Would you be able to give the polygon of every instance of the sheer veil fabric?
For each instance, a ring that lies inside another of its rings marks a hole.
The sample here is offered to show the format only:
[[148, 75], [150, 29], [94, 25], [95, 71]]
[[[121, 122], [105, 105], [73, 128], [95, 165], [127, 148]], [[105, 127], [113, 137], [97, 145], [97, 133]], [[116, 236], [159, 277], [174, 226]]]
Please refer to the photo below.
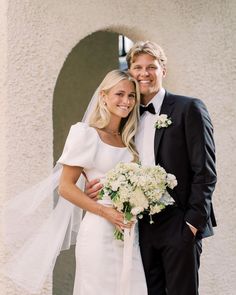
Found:
[[[34, 186], [10, 199], [6, 204], [3, 216], [4, 231], [5, 233], [4, 242], [10, 258], [8, 262], [3, 267], [3, 273], [14, 282], [28, 291], [33, 294], [41, 291], [48, 276], [52, 273], [57, 257], [61, 250], [66, 250], [76, 243], [76, 239], [80, 223], [82, 219], [82, 210], [63, 198], [59, 196], [57, 204], [53, 206], [54, 199], [57, 194], [57, 189], [62, 169], [62, 165], [57, 163], [49, 176]], [[88, 123], [91, 114], [94, 108], [98, 98], [98, 88], [94, 94], [88, 106], [84, 116], [82, 122]], [[85, 181], [82, 175], [76, 184], [83, 190]]]

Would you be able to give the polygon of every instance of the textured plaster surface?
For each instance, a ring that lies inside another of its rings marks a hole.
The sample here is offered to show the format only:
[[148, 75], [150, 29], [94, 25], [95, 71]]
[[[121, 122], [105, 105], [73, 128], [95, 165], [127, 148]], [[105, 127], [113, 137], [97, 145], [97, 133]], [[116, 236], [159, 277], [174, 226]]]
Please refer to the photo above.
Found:
[[[6, 191], [6, 161], [7, 163], [6, 154], [6, 135], [5, 131], [6, 121], [5, 117], [6, 113], [7, 84], [7, 24], [7, 1], [0, 1], [0, 40], [1, 38], [0, 45], [0, 76], [0, 133], [0, 161], [1, 165], [0, 174], [0, 204], [2, 204]], [[3, 232], [2, 221], [0, 224], [0, 262], [4, 261], [5, 253], [2, 241], [3, 237], [2, 236]], [[5, 282], [4, 278], [0, 277], [0, 289], [4, 295], [6, 290], [5, 287]], [[0, 205], [0, 218], [2, 214], [2, 205]]]
[[[47, 174], [53, 163], [52, 142], [52, 98], [56, 80], [67, 55], [81, 39], [98, 30], [107, 30], [121, 33], [134, 40], [147, 39], [155, 41], [163, 46], [169, 59], [168, 66], [168, 75], [165, 82], [165, 87], [174, 92], [199, 97], [206, 103], [214, 123], [217, 148], [218, 184], [214, 198], [218, 224], [215, 237], [204, 241], [201, 274], [200, 295], [235, 295], [236, 283], [236, 241], [235, 229], [236, 203], [235, 199], [236, 183], [236, 138], [235, 133], [236, 121], [235, 82], [236, 78], [235, 57], [236, 5], [234, 0], [184, 1], [179, 0], [153, 1], [128, 1], [100, 0], [58, 1], [54, 0], [48, 1], [5, 0], [0, 2], [0, 16], [1, 20], [0, 33], [0, 62], [1, 66], [0, 79], [1, 108], [0, 125], [0, 158], [1, 162], [0, 183], [1, 201], [32, 184]], [[4, 294], [25, 294], [16, 290], [12, 284], [0, 277], [1, 295], [4, 289]], [[50, 283], [45, 288], [44, 294], [51, 294]], [[5, 260], [0, 247], [0, 259]]]

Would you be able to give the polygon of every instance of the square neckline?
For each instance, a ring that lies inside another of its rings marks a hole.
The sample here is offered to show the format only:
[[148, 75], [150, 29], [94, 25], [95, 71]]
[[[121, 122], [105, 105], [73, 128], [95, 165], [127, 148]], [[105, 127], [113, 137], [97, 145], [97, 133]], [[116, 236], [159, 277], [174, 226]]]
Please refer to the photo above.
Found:
[[127, 146], [121, 147], [115, 146], [107, 143], [102, 140], [100, 136], [95, 127], [89, 126], [89, 127], [93, 129], [97, 136], [100, 142], [105, 145], [112, 148], [119, 149], [125, 149], [123, 150], [128, 149]]

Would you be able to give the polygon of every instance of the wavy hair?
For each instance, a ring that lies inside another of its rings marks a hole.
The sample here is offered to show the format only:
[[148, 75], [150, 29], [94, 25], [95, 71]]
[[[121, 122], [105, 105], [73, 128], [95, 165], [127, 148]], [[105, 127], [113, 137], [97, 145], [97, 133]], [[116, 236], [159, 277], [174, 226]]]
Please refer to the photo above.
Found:
[[159, 45], [154, 42], [148, 41], [137, 41], [132, 47], [127, 54], [126, 59], [128, 66], [129, 69], [131, 65], [134, 62], [136, 57], [141, 54], [148, 54], [155, 58], [159, 63], [163, 69], [166, 69], [167, 59], [166, 55], [165, 55], [164, 51]]
[[113, 70], [107, 74], [99, 86], [97, 91], [98, 95], [97, 101], [94, 109], [90, 117], [89, 121], [89, 125], [96, 128], [101, 129], [106, 127], [109, 123], [111, 118], [110, 113], [107, 108], [104, 104], [102, 96], [102, 92], [109, 93], [109, 91], [121, 81], [126, 80], [130, 81], [134, 84], [136, 96], [135, 94], [135, 104], [133, 109], [130, 113], [126, 118], [122, 118], [119, 130], [121, 134], [124, 145], [130, 150], [134, 157], [134, 161], [138, 161], [138, 153], [135, 147], [134, 140], [134, 136], [137, 130], [138, 122], [139, 118], [139, 114], [140, 94], [138, 82], [127, 73], [127, 72], [119, 70]]

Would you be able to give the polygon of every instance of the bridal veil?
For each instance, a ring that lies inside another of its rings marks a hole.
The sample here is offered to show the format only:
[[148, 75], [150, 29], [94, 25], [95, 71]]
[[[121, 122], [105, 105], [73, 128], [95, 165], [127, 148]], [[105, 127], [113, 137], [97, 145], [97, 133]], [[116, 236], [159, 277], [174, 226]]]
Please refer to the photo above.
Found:
[[[62, 165], [58, 163], [54, 168], [49, 176], [34, 186], [10, 199], [5, 206], [3, 217], [4, 233], [4, 242], [10, 258], [8, 262], [3, 267], [4, 274], [16, 283], [31, 293], [39, 293], [43, 286], [48, 276], [52, 273], [57, 257], [61, 250], [69, 249], [71, 245], [75, 244], [78, 230], [83, 214], [82, 210], [63, 198], [57, 195], [57, 189], [62, 169]], [[88, 106], [82, 121], [87, 123], [97, 101], [99, 89], [97, 89]], [[82, 175], [76, 184], [83, 190], [85, 181]], [[54, 200], [58, 201], [54, 205]]]

